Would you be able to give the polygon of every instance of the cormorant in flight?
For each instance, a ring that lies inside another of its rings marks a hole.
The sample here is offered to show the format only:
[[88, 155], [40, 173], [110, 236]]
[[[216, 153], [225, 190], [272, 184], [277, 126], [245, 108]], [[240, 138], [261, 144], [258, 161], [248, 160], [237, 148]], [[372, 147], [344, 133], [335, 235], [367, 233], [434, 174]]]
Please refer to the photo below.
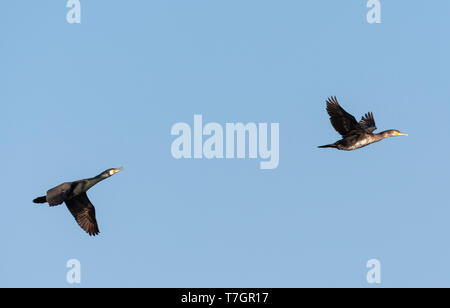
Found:
[[120, 168], [115, 168], [109, 169], [96, 176], [97, 177], [71, 182], [67, 182], [49, 190], [45, 196], [39, 197], [33, 200], [34, 203], [47, 203], [51, 206], [56, 206], [65, 202], [67, 207], [81, 228], [87, 232], [91, 237], [100, 234], [95, 215], [95, 209], [94, 207], [88, 198], [86, 192], [93, 186], [99, 182], [115, 174], [123, 169], [122, 167]]
[[321, 146], [318, 148], [336, 148], [336, 149], [349, 151], [361, 148], [389, 137], [402, 136], [408, 136], [408, 134], [402, 133], [397, 130], [389, 130], [376, 134], [372, 133], [377, 129], [373, 115], [371, 112], [364, 115], [359, 123], [356, 120], [353, 116], [345, 111], [339, 104], [336, 97], [331, 97], [326, 101], [327, 105], [327, 111], [330, 116], [330, 120], [332, 125], [337, 132], [344, 138], [332, 144]]

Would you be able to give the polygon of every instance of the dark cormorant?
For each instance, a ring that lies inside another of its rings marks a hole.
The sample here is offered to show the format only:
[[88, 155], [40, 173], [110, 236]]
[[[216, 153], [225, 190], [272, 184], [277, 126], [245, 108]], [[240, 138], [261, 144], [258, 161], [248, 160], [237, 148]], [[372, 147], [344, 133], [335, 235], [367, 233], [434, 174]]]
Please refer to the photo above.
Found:
[[34, 203], [47, 203], [51, 206], [56, 206], [65, 202], [67, 207], [79, 225], [84, 230], [91, 236], [99, 235], [99, 231], [95, 215], [95, 209], [94, 207], [88, 198], [86, 192], [93, 186], [99, 182], [115, 174], [123, 169], [122, 167], [120, 168], [115, 168], [109, 169], [96, 176], [97, 177], [71, 182], [67, 182], [49, 190], [45, 196], [39, 197], [33, 200]]
[[380, 141], [385, 138], [399, 136], [408, 136], [408, 134], [402, 133], [397, 130], [389, 130], [376, 134], [372, 133], [376, 130], [375, 120], [371, 111], [363, 116], [359, 124], [353, 116], [345, 111], [339, 104], [336, 97], [331, 97], [326, 101], [327, 105], [327, 111], [330, 116], [330, 120], [332, 125], [338, 133], [344, 138], [332, 144], [321, 146], [318, 148], [336, 148], [336, 149], [349, 151], [361, 148], [373, 143]]

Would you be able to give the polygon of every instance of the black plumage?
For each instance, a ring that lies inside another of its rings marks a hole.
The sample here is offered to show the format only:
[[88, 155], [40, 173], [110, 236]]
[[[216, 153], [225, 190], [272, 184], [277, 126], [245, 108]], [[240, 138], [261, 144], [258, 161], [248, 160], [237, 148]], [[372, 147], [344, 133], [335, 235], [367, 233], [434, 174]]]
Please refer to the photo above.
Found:
[[376, 134], [372, 133], [377, 129], [374, 117], [372, 112], [366, 113], [358, 123], [354, 116], [345, 111], [339, 104], [336, 97], [331, 97], [326, 100], [327, 107], [327, 111], [330, 117], [330, 122], [334, 128], [343, 138], [335, 143], [321, 146], [318, 148], [334, 148], [348, 151], [358, 149], [388, 137], [401, 136], [407, 136], [407, 134], [402, 133], [397, 130], [389, 130]]
[[61, 204], [64, 202], [71, 213], [81, 228], [92, 236], [98, 235], [100, 233], [95, 213], [95, 208], [88, 198], [86, 192], [97, 183], [115, 174], [124, 168], [113, 168], [105, 171], [93, 178], [86, 179], [72, 182], [67, 182], [60, 185], [47, 191], [46, 196], [39, 197], [33, 200], [34, 203], [47, 203], [51, 206], [56, 206]]

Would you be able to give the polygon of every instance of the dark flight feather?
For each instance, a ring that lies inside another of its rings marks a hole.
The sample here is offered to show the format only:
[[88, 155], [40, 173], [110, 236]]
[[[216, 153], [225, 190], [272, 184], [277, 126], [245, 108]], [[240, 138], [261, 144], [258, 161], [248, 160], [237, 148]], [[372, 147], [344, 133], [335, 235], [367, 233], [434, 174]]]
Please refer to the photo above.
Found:
[[86, 193], [82, 193], [71, 199], [65, 201], [67, 207], [81, 228], [86, 231], [89, 235], [94, 236], [100, 233], [99, 232], [98, 226], [95, 215], [95, 209], [94, 207], [88, 198]]
[[372, 133], [377, 129], [372, 111], [368, 113], [364, 115], [366, 116], [363, 116], [360, 122], [359, 122], [362, 128], [363, 127], [367, 132]]
[[344, 137], [348, 136], [351, 132], [356, 131], [360, 131], [364, 129], [361, 126], [352, 115], [346, 112], [339, 104], [335, 96], [327, 99], [326, 104], [327, 102], [327, 111], [330, 117], [331, 123], [335, 130]]

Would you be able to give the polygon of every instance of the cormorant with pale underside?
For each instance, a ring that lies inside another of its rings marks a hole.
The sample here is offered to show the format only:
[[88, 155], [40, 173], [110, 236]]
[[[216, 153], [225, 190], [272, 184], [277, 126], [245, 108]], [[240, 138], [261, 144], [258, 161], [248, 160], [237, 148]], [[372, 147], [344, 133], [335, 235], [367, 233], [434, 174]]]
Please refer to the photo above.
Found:
[[377, 129], [373, 115], [371, 112], [364, 115], [359, 123], [356, 120], [353, 116], [345, 111], [339, 104], [336, 97], [331, 97], [326, 101], [327, 105], [327, 111], [330, 117], [331, 123], [334, 129], [344, 138], [334, 143], [327, 145], [319, 146], [319, 148], [334, 148], [347, 151], [355, 150], [361, 148], [389, 137], [403, 136], [407, 136], [409, 135], [396, 130], [389, 130], [376, 134], [372, 133]]

